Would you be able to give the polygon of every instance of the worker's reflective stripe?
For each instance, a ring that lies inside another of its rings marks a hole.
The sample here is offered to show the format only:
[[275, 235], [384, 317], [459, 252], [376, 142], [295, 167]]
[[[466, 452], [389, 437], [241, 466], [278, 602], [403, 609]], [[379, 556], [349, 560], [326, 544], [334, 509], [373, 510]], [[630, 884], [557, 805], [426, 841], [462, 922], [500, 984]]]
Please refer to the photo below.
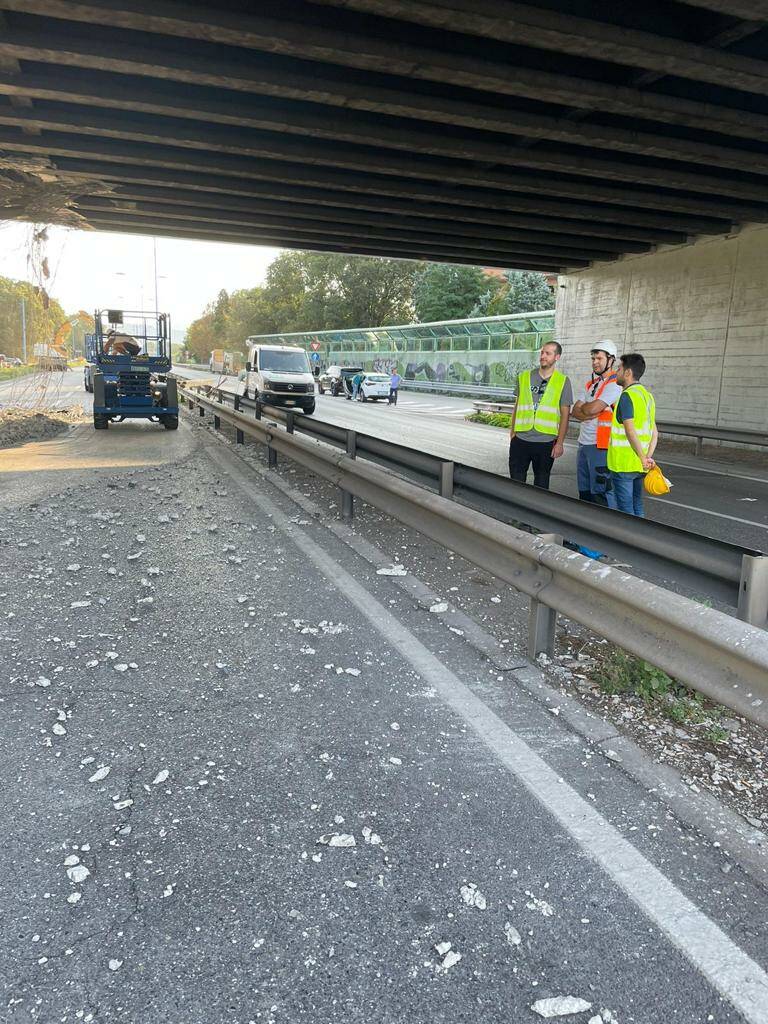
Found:
[[515, 432], [534, 430], [540, 433], [556, 436], [560, 425], [560, 401], [566, 379], [565, 375], [555, 370], [550, 378], [537, 409], [534, 406], [530, 383], [531, 371], [524, 371], [519, 378], [520, 385], [515, 420]]
[[[633, 449], [627, 436], [624, 424], [617, 420], [618, 401], [613, 412], [610, 437], [607, 455], [607, 465], [609, 470], [616, 472], [643, 472], [642, 462]], [[646, 454], [652, 440], [655, 423], [655, 400], [649, 391], [640, 384], [632, 384], [625, 391], [632, 401], [633, 411], [632, 417], [637, 435], [643, 450]]]

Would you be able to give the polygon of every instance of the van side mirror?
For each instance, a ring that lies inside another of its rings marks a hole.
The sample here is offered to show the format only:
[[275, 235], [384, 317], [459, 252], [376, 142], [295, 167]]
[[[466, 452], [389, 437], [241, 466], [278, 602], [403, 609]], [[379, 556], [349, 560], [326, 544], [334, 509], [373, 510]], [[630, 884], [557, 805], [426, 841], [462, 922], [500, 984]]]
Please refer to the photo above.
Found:
[[250, 361], [246, 361], [245, 368], [246, 372], [250, 373], [252, 370], [252, 366]]

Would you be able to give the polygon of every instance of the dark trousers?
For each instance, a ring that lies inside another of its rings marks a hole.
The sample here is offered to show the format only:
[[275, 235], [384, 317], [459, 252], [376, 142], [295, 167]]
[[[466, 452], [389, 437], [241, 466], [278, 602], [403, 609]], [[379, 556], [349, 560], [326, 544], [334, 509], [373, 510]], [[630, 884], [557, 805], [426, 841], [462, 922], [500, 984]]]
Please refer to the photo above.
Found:
[[389, 396], [389, 404], [397, 405], [398, 389], [396, 388], [392, 388], [391, 386]]
[[534, 485], [548, 490], [550, 482], [550, 475], [554, 462], [552, 455], [552, 449], [555, 438], [550, 442], [531, 442], [515, 437], [510, 441], [509, 456], [509, 472], [512, 480], [525, 483], [529, 468], [533, 466], [534, 480]]

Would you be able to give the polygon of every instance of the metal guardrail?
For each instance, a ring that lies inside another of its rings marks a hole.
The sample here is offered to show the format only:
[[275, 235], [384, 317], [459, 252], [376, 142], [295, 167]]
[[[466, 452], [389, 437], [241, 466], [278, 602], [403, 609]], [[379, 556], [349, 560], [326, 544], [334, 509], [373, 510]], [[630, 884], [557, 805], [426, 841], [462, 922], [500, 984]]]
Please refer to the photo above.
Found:
[[[505, 477], [320, 420], [273, 407], [268, 407], [269, 416], [282, 422], [292, 419], [290, 428], [347, 451], [352, 447], [357, 453], [389, 469], [393, 469], [498, 520], [542, 532], [556, 534], [576, 544], [602, 552], [619, 563], [630, 564], [635, 571], [659, 580], [674, 582], [697, 596], [733, 607], [741, 620], [768, 629], [768, 557], [760, 550], [746, 548], [645, 519], [627, 516], [612, 510], [563, 495], [514, 482]], [[203, 383], [208, 392], [218, 395], [224, 402], [235, 403], [235, 394]], [[255, 410], [256, 402], [237, 396], [237, 407]]]
[[468, 383], [440, 382], [413, 380], [402, 378], [400, 387], [407, 390], [435, 392], [450, 395], [486, 396], [504, 398], [514, 402], [517, 393], [512, 389], [502, 386]]
[[348, 449], [342, 452], [293, 432], [309, 418], [287, 413], [285, 431], [261, 417], [263, 409], [256, 407], [254, 417], [186, 388], [180, 392], [191, 407], [212, 414], [216, 429], [224, 421], [234, 426], [238, 444], [248, 434], [267, 446], [270, 467], [276, 465], [278, 452], [342, 489], [344, 509], [351, 513], [353, 495], [378, 508], [531, 597], [529, 654], [552, 647], [556, 614], [561, 613], [604, 636], [620, 640], [622, 647], [664, 670], [673, 677], [763, 726], [768, 726], [768, 639], [763, 631], [651, 583], [563, 549], [552, 537], [534, 536], [384, 470], [366, 460], [358, 460], [358, 437], [353, 430], [346, 432]]

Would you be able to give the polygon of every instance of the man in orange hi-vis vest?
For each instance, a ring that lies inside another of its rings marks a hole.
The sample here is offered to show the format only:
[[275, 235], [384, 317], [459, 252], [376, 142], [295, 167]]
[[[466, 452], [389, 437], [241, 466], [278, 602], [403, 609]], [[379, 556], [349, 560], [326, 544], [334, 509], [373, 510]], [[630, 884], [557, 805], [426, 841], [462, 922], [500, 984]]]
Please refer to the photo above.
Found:
[[609, 477], [607, 466], [607, 450], [610, 437], [613, 407], [621, 396], [622, 389], [616, 382], [616, 373], [614, 366], [618, 354], [616, 344], [609, 338], [598, 342], [591, 351], [592, 374], [571, 411], [571, 417], [581, 423], [578, 442], [577, 478], [579, 497], [583, 500], [598, 504], [607, 505], [606, 490]]

